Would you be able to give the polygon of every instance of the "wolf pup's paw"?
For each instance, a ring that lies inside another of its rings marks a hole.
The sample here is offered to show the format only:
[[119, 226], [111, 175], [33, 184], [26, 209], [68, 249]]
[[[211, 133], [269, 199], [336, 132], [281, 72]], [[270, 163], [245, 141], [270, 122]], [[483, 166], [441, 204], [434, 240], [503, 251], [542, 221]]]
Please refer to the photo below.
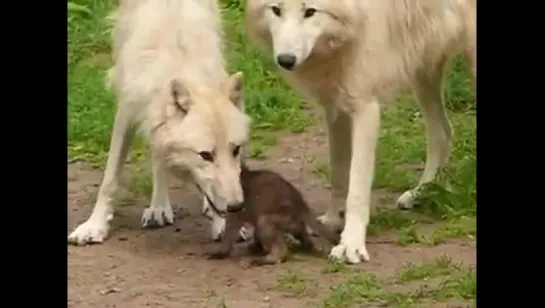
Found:
[[265, 251], [263, 247], [260, 242], [259, 242], [254, 239], [254, 241], [250, 244], [247, 246], [248, 252], [251, 254], [258, 255], [262, 255], [266, 252]]
[[252, 267], [262, 267], [260, 266], [275, 264], [270, 262], [264, 258], [254, 258], [249, 261], [249, 266]]
[[259, 267], [260, 266], [269, 265], [273, 265], [282, 263], [284, 259], [282, 258], [278, 258], [272, 255], [267, 255], [263, 257], [256, 257], [251, 259], [250, 261], [250, 265], [253, 266]]
[[207, 253], [207, 259], [212, 260], [216, 260], [225, 259], [229, 257], [230, 257], [230, 251], [227, 251], [223, 249], [215, 249], [217, 250], [213, 250]]
[[322, 259], [326, 259], [329, 257], [329, 253], [328, 250], [322, 247], [316, 247], [311, 251], [308, 254], [314, 257]]
[[239, 237], [237, 240], [238, 242], [242, 242], [250, 240], [254, 237], [254, 228], [251, 226], [249, 226], [245, 225], [247, 226], [242, 226], [239, 231]]

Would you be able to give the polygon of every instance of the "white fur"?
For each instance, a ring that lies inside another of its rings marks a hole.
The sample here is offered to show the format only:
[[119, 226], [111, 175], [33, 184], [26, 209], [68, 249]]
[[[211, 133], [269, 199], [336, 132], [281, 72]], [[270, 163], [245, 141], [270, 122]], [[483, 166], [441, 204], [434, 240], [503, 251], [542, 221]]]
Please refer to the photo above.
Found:
[[332, 249], [330, 256], [336, 259], [344, 259], [351, 263], [370, 260], [366, 247], [366, 231], [369, 220], [372, 181], [374, 174], [375, 150], [379, 132], [381, 102], [390, 100], [397, 90], [404, 87], [411, 87], [422, 110], [428, 141], [426, 166], [417, 187], [403, 194], [398, 201], [398, 208], [412, 208], [420, 185], [434, 180], [439, 169], [448, 162], [452, 132], [444, 109], [442, 87], [446, 65], [455, 53], [465, 52], [469, 59], [472, 71], [476, 76], [476, 0], [246, 0], [246, 21], [248, 31], [253, 39], [271, 50], [276, 62], [279, 55], [288, 54], [297, 58], [292, 69], [280, 69], [287, 81], [307, 98], [319, 104], [324, 108], [329, 136], [332, 193], [330, 206], [320, 220], [329, 224], [340, 224], [339, 212], [344, 203], [346, 208], [345, 221], [340, 244]]
[[[219, 10], [215, 0], [122, 0], [115, 16], [115, 25], [113, 33], [113, 56], [115, 64], [109, 73], [109, 85], [113, 87], [119, 104], [113, 128], [107, 164], [94, 208], [88, 220], [76, 228], [69, 236], [69, 241], [78, 244], [103, 241], [108, 235], [109, 225], [114, 213], [114, 195], [118, 189], [120, 175], [130, 147], [134, 129], [137, 125], [149, 141], [153, 176], [153, 190], [150, 207], [142, 214], [142, 226], [148, 226], [153, 222], [161, 225], [173, 223], [174, 218], [168, 194], [167, 171], [172, 170], [177, 175], [188, 174], [212, 200], [218, 211], [225, 212], [228, 206], [243, 203], [243, 195], [239, 180], [240, 168], [240, 155], [235, 153], [236, 146], [244, 146], [249, 138], [250, 120], [244, 113], [244, 89], [242, 72], [229, 76], [224, 68]], [[214, 162], [208, 161], [199, 153], [205, 151], [212, 153]], [[222, 220], [217, 213], [213, 212], [214, 219]]]
[[[222, 239], [223, 233], [224, 235], [226, 224], [226, 220], [215, 213], [211, 208], [205, 197], [203, 200], [202, 214], [206, 217], [211, 221], [211, 233], [213, 241], [218, 241]], [[253, 237], [254, 233], [253, 227], [242, 226], [239, 232], [239, 237], [243, 240], [248, 240]]]

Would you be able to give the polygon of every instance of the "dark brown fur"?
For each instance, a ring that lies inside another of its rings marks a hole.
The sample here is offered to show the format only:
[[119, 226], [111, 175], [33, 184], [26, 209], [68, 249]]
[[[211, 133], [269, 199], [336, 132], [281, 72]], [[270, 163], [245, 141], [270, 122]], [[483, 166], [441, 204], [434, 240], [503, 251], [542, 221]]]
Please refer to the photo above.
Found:
[[250, 170], [243, 165], [241, 175], [241, 183], [244, 193], [244, 208], [242, 212], [228, 214], [224, 239], [216, 251], [212, 252], [209, 257], [213, 259], [220, 259], [230, 256], [233, 245], [237, 239], [240, 227], [246, 222], [252, 224], [255, 228], [254, 242], [250, 248], [254, 252], [262, 252], [266, 254], [252, 260], [252, 264], [256, 265], [273, 264], [284, 262], [288, 251], [283, 234], [288, 233], [298, 240], [305, 251], [316, 252], [315, 247], [306, 230], [307, 225], [314, 231], [326, 238], [331, 243], [335, 245], [339, 242], [339, 235], [326, 227], [317, 220], [315, 214], [309, 207], [299, 191], [291, 184], [278, 174], [267, 170]]

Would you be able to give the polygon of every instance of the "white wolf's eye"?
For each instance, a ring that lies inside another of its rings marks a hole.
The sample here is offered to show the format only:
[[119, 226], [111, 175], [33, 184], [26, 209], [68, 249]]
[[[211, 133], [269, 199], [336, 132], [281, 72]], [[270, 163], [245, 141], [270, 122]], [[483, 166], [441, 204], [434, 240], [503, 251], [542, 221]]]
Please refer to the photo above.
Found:
[[281, 16], [281, 12], [280, 7], [276, 6], [271, 6], [271, 9], [274, 14], [279, 17]]
[[199, 154], [203, 160], [211, 162], [215, 161], [214, 160], [214, 156], [212, 152], [204, 151], [200, 151]]
[[239, 156], [238, 155], [240, 151], [240, 146], [236, 146], [233, 150], [233, 157]]
[[316, 9], [312, 8], [307, 8], [304, 12], [304, 18], [309, 18], [313, 16], [317, 11]]

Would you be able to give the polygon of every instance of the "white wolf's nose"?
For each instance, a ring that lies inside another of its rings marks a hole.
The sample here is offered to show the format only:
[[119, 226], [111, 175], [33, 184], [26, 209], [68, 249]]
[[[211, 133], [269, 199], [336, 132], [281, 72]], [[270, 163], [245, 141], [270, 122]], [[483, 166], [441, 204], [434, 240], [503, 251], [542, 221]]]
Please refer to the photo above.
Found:
[[278, 65], [287, 70], [291, 70], [294, 68], [296, 61], [296, 56], [290, 53], [281, 53], [283, 54], [279, 54], [276, 58], [276, 63], [277, 61]]
[[233, 204], [228, 204], [227, 207], [227, 211], [231, 213], [237, 212], [243, 209], [244, 205], [243, 203], [235, 203]]

